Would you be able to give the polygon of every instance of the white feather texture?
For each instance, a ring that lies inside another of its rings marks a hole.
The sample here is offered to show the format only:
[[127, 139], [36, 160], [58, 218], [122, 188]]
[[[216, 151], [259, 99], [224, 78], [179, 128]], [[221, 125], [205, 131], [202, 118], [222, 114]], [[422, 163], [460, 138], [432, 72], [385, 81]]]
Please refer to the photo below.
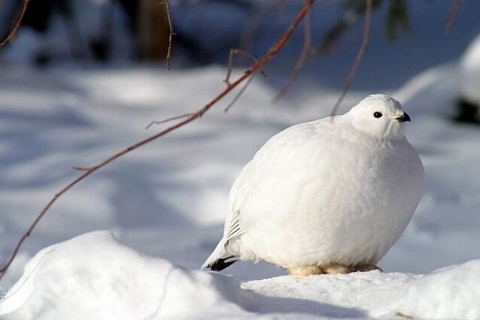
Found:
[[234, 183], [230, 192], [223, 237], [215, 250], [202, 267], [209, 267], [219, 260], [264, 260], [289, 269], [310, 266], [376, 264], [399, 238], [413, 215], [423, 192], [424, 171], [419, 155], [404, 137], [404, 124], [409, 118], [398, 101], [385, 95], [368, 96], [346, 114], [293, 126], [272, 137], [243, 169]]

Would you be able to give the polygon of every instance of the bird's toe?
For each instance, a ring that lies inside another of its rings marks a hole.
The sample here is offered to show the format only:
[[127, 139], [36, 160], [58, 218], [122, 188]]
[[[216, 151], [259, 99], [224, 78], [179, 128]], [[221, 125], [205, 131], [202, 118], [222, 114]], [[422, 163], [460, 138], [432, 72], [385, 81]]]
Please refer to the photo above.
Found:
[[290, 275], [301, 277], [306, 277], [312, 275], [317, 275], [326, 273], [322, 270], [322, 268], [318, 266], [304, 266], [302, 267], [288, 268]]
[[383, 270], [379, 267], [377, 265], [371, 264], [362, 264], [354, 266], [352, 272], [366, 272], [378, 270], [378, 271], [383, 272]]
[[332, 264], [328, 266], [323, 268], [324, 273], [329, 274], [346, 274], [352, 272], [350, 268], [346, 266], [338, 264]]

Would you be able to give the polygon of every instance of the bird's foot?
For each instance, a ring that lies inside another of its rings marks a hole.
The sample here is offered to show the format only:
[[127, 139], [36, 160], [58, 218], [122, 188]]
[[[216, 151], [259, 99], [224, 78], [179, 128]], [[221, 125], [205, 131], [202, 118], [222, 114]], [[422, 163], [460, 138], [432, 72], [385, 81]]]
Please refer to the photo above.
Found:
[[346, 266], [338, 264], [331, 264], [331, 265], [320, 267], [322, 266], [307, 266], [292, 268], [287, 269], [291, 275], [301, 277], [306, 277], [311, 275], [328, 274], [346, 274], [356, 272], [365, 272], [377, 270], [384, 272], [381, 268], [375, 265], [371, 264], [361, 264], [353, 266]]
[[351, 268], [351, 272], [366, 272], [378, 270], [378, 271], [383, 272], [383, 270], [379, 267], [373, 264], [360, 264], [355, 266], [349, 267]]
[[318, 266], [305, 266], [303, 267], [289, 268], [288, 270], [290, 274], [291, 275], [301, 277], [306, 277], [312, 275], [317, 275], [322, 274], [324, 273], [322, 269]]
[[349, 267], [337, 264], [332, 264], [330, 265], [322, 268], [323, 272], [326, 274], [346, 274], [352, 272], [350, 268]]
[[328, 274], [346, 274], [354, 271], [349, 267], [337, 264], [332, 264], [325, 267], [317, 266], [306, 266], [294, 268], [289, 268], [288, 270], [291, 275], [302, 277], [306, 277], [311, 275]]

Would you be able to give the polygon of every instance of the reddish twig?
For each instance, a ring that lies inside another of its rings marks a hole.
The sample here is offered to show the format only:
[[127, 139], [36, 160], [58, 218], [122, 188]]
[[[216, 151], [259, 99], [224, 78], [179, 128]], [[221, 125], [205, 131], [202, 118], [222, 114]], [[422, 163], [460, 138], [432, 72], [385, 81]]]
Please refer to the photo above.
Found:
[[162, 124], [176, 120], [182, 119], [187, 117], [192, 116], [192, 113], [187, 113], [185, 114], [168, 118], [164, 120], [158, 121], [153, 121], [149, 124], [147, 125], [145, 129], [149, 129], [152, 125], [158, 125]]
[[445, 36], [448, 36], [452, 28], [457, 15], [460, 8], [463, 3], [463, 0], [456, 0], [454, 4], [452, 6], [449, 11], [448, 18], [444, 33]]
[[283, 98], [290, 88], [291, 86], [296, 80], [300, 74], [308, 57], [311, 52], [312, 48], [311, 23], [311, 16], [310, 12], [305, 16], [304, 23], [304, 44], [301, 52], [295, 66], [293, 71], [288, 80], [273, 100], [273, 103], [277, 103]]
[[[229, 58], [227, 68], [227, 73], [225, 78], [224, 81], [227, 85], [230, 85], [230, 82], [229, 82], [231, 74], [233, 67], [233, 57], [236, 55], [242, 55], [248, 58], [250, 58], [255, 62], [253, 63], [258, 63], [258, 58], [251, 54], [245, 51], [238, 49], [231, 49], [229, 54]], [[267, 77], [266, 73], [260, 68], [260, 70], [261, 74], [265, 77]]]
[[335, 105], [332, 110], [331, 115], [332, 117], [335, 116], [338, 109], [341, 103], [348, 92], [353, 81], [355, 77], [359, 66], [368, 47], [369, 43], [371, 22], [372, 4], [373, 0], [366, 0], [365, 22], [363, 38], [361, 46], [354, 61], [354, 63], [352, 67], [344, 85], [343, 90]]
[[18, 30], [19, 29], [28, 5], [29, 0], [23, 0], [23, 5], [22, 10], [13, 28], [9, 33], [5, 39], [0, 43], [0, 49], [6, 45], [9, 41], [13, 39], [13, 38], [16, 34]]
[[282, 36], [269, 50], [264, 57], [247, 70], [233, 82], [225, 88], [215, 97], [203, 107], [190, 115], [183, 120], [161, 131], [118, 152], [107, 159], [94, 166], [87, 168], [77, 168], [85, 172], [63, 188], [53, 197], [37, 216], [26, 232], [17, 243], [12, 254], [5, 264], [0, 270], [0, 279], [2, 278], [15, 258], [24, 241], [28, 238], [35, 227], [48, 211], [53, 204], [64, 194], [80, 182], [98, 170], [106, 166], [117, 159], [147, 144], [200, 118], [211, 108], [241, 83], [247, 79], [253, 74], [258, 71], [274, 57], [283, 47], [290, 38], [296, 28], [310, 10], [315, 0], [307, 0], [302, 8]]
[[173, 36], [176, 35], [175, 30], [174, 32], [173, 24], [171, 16], [169, 4], [169, 0], [163, 0], [162, 2], [165, 6], [166, 16], [167, 14], [167, 19], [169, 27], [169, 40], [168, 44], [166, 60], [167, 64], [167, 70], [171, 70], [171, 56], [172, 48]]
[[237, 94], [224, 110], [225, 113], [227, 113], [236, 102], [238, 100], [248, 87], [250, 85], [254, 78], [257, 73], [253, 73], [252, 75], [247, 81]]

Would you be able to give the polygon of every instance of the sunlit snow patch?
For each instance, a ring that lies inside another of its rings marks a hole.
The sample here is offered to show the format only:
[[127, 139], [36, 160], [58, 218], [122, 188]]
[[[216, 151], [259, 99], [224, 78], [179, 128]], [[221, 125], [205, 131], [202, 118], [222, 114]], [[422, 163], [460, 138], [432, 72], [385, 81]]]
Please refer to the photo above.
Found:
[[0, 320], [76, 320], [83, 319], [96, 320], [113, 319], [117, 320], [202, 319], [287, 319], [394, 318], [400, 314], [420, 319], [480, 319], [480, 259], [425, 275], [418, 275], [399, 273], [382, 273], [378, 271], [340, 275], [321, 275], [304, 278], [285, 276], [241, 283], [233, 277], [222, 274], [184, 269], [166, 260], [144, 255], [117, 242], [108, 231], [88, 233], [44, 249], [27, 263], [24, 274], [0, 302]]
[[241, 300], [240, 283], [232, 277], [196, 271], [188, 271], [165, 260], [146, 256], [118, 243], [109, 232], [100, 231], [86, 234], [65, 242], [54, 245], [42, 250], [27, 264], [23, 275], [16, 285], [11, 288], [0, 304], [0, 319], [46, 319], [50, 320], [63, 319], [130, 319], [153, 319], [179, 317], [188, 318], [200, 314], [221, 315], [226, 313], [247, 314], [238, 304], [232, 302]]
[[456, 266], [441, 269], [418, 280], [410, 284], [406, 290], [405, 298], [396, 309], [397, 313], [415, 318], [426, 319], [480, 319], [480, 260], [475, 260]]

